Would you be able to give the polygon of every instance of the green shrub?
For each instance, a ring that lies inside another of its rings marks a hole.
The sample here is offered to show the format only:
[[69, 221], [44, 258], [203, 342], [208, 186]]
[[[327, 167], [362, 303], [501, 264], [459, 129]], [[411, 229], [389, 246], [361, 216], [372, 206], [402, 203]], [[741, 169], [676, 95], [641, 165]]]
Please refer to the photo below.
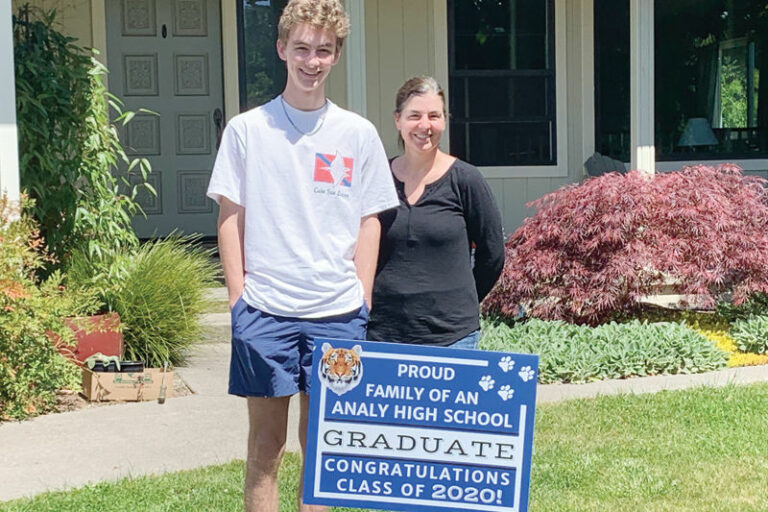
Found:
[[488, 350], [539, 354], [540, 358], [539, 379], [540, 383], [565, 382], [580, 383], [607, 379], [660, 374], [700, 373], [725, 367], [727, 358], [726, 353], [714, 347], [712, 343], [703, 336], [684, 325], [673, 323], [642, 323], [636, 320], [628, 323], [609, 323], [597, 327], [581, 326], [559, 321], [547, 321], [536, 319], [510, 326], [502, 321], [483, 319], [480, 348]]
[[730, 328], [730, 323], [727, 318], [714, 311], [703, 310], [677, 309], [668, 308], [651, 304], [643, 304], [636, 310], [635, 317], [625, 316], [618, 321], [630, 321], [634, 319], [647, 323], [654, 323], [671, 322], [684, 324], [696, 330], [703, 331], [728, 331]]
[[[138, 187], [130, 185], [123, 172], [119, 178], [113, 173], [121, 163], [131, 172], [140, 171], [144, 179], [150, 167], [145, 159], [129, 160], [119, 142], [117, 132], [110, 119], [108, 101], [117, 111], [117, 122], [127, 123], [134, 113], [120, 111], [119, 101], [108, 93], [102, 81], [107, 69], [93, 57], [91, 52], [75, 45], [74, 39], [55, 30], [55, 11], [46, 13], [25, 4], [13, 18], [14, 52], [17, 120], [18, 125], [21, 185], [35, 201], [32, 211], [52, 253], [60, 263], [64, 263], [76, 248], [82, 248], [93, 259], [120, 249], [139, 245], [129, 219], [142, 210], [134, 200]], [[56, 267], [55, 262], [48, 262], [47, 267]]]
[[768, 316], [752, 316], [748, 318], [737, 320], [732, 326], [732, 335], [737, 344], [740, 351], [745, 352], [761, 354], [768, 354]]
[[729, 301], [723, 301], [718, 303], [716, 312], [731, 322], [741, 319], [745, 319], [751, 316], [762, 315], [768, 315], [768, 295], [764, 293], [757, 293], [752, 295], [749, 299], [740, 305], [735, 305]]
[[92, 312], [95, 307], [94, 298], [86, 291], [75, 294], [61, 286], [62, 277], [57, 271], [39, 286], [35, 281], [35, 271], [45, 263], [46, 255], [34, 221], [8, 205], [7, 199], [3, 196], [0, 200], [0, 420], [20, 419], [50, 410], [56, 404], [56, 392], [62, 388], [79, 389], [79, 368], [59, 354], [52, 339], [57, 338], [63, 343], [73, 344], [73, 334], [63, 323], [64, 317]]
[[161, 366], [166, 361], [176, 364], [183, 360], [184, 350], [200, 339], [202, 328], [200, 316], [210, 305], [204, 290], [216, 284], [217, 268], [210, 258], [210, 251], [203, 250], [194, 239], [171, 237], [145, 244], [135, 250], [124, 251], [116, 255], [108, 267], [113, 270], [105, 274], [94, 273], [85, 257], [74, 258], [68, 274], [71, 283], [83, 287], [89, 287], [97, 291], [110, 310], [116, 311], [121, 317], [127, 359], [143, 361], [153, 367]]

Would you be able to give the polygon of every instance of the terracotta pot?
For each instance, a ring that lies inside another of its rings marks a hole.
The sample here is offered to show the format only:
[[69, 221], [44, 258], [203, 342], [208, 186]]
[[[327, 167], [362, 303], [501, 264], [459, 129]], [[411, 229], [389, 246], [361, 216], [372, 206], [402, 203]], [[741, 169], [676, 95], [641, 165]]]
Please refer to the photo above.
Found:
[[80, 364], [91, 355], [99, 352], [106, 356], [116, 356], [122, 359], [124, 347], [119, 315], [113, 312], [100, 315], [94, 315], [86, 317], [75, 317], [65, 319], [65, 323], [73, 332], [76, 342], [75, 346], [68, 346], [57, 343], [57, 347], [62, 354]]

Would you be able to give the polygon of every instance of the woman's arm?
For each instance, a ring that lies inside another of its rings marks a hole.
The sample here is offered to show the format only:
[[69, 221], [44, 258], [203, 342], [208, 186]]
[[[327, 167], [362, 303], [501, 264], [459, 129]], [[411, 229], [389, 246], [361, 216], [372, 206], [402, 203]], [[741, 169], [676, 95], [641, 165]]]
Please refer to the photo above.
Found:
[[466, 173], [466, 177], [463, 196], [464, 212], [470, 241], [475, 244], [474, 264], [473, 271], [479, 301], [483, 300], [493, 287], [498, 279], [503, 269], [505, 253], [502, 222], [500, 212], [490, 187], [478, 170], [473, 168], [471, 172]]

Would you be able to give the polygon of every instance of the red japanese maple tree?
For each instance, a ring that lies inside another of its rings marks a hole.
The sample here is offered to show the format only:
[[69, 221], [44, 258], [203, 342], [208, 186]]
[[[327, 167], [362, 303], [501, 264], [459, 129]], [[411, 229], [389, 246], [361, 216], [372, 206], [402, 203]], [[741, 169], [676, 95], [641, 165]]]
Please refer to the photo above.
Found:
[[506, 247], [506, 264], [498, 284], [482, 305], [486, 313], [515, 316], [521, 306], [529, 316], [595, 325], [632, 311], [640, 298], [653, 292], [656, 286], [670, 282], [678, 294], [695, 295], [703, 305], [713, 305], [722, 294], [731, 292], [734, 303], [739, 304], [755, 292], [768, 292], [768, 180], [753, 176], [745, 176], [736, 165], [723, 165], [718, 167], [698, 166], [687, 167], [677, 172], [649, 175], [635, 170], [624, 175], [611, 173], [554, 191], [531, 203], [538, 211], [511, 236]]

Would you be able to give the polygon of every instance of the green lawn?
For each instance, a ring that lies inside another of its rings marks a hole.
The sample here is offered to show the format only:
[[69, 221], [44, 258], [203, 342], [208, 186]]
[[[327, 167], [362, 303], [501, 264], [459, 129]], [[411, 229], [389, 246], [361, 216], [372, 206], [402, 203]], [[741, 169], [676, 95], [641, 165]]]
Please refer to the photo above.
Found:
[[[607, 397], [538, 406], [536, 422], [530, 510], [534, 512], [593, 511], [755, 512], [768, 510], [768, 384], [735, 386], [632, 396]], [[103, 483], [68, 492], [47, 493], [31, 499], [0, 504], [0, 511], [196, 511], [241, 511], [243, 462], [154, 477], [131, 478], [115, 483]], [[298, 457], [289, 454], [283, 464], [281, 476], [282, 512], [293, 512], [298, 472]], [[351, 510], [339, 507], [336, 512]]]

